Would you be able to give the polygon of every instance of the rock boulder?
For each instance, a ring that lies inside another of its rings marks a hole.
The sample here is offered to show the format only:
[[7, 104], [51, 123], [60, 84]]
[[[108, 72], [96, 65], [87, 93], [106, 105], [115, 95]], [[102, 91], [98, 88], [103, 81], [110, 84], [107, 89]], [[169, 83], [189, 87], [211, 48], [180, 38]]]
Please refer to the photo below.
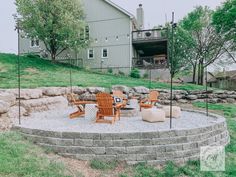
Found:
[[8, 112], [10, 108], [10, 104], [7, 102], [0, 100], [0, 115]]

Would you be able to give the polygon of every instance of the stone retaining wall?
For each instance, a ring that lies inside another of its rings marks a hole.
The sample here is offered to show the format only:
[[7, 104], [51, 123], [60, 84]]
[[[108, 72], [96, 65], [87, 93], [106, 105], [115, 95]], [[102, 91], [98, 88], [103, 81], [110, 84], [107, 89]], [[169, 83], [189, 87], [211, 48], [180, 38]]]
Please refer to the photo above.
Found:
[[60, 155], [75, 158], [81, 160], [89, 160], [96, 159], [104, 161], [116, 160], [125, 161], [129, 164], [135, 164], [139, 162], [146, 162], [149, 164], [162, 164], [170, 160], [179, 163], [183, 163], [189, 160], [195, 160], [199, 159], [200, 147], [208, 145], [225, 145], [229, 143], [229, 134], [227, 130], [227, 126], [224, 118], [214, 115], [219, 121], [211, 126], [203, 127], [192, 129], [171, 130], [152, 132], [115, 133], [93, 133], [71, 132], [58, 132], [16, 127], [14, 128], [21, 132], [23, 136], [37, 144], [47, 148], [49, 148]]
[[[72, 91], [70, 87], [41, 87], [43, 88], [31, 89], [22, 89], [21, 92], [21, 114], [26, 116], [33, 112], [39, 112], [54, 109], [64, 108], [68, 106], [68, 102], [65, 96]], [[210, 91], [206, 95], [204, 91], [194, 91], [174, 90], [174, 104], [185, 104], [200, 101], [198, 102], [203, 102], [206, 97], [208, 97], [210, 103], [236, 103], [236, 91]], [[18, 103], [17, 99], [18, 95], [18, 89], [2, 89], [0, 92], [0, 129], [8, 128], [9, 125], [4, 125], [8, 118], [18, 118]], [[73, 93], [77, 94], [78, 99], [85, 100], [96, 100], [96, 93], [100, 92], [109, 91], [108, 89], [97, 87], [89, 87], [85, 88], [74, 86], [72, 89]], [[142, 86], [130, 88], [125, 86], [117, 85], [113, 86], [111, 90], [121, 90], [126, 93], [128, 97], [136, 96], [146, 98], [150, 90]], [[170, 104], [170, 90], [156, 89], [160, 92], [159, 103], [166, 105]]]

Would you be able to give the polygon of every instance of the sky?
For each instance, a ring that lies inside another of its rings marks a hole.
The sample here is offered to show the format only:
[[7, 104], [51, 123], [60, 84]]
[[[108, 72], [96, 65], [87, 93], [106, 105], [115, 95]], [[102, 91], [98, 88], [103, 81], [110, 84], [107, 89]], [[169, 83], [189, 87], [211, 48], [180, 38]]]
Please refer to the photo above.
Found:
[[[134, 15], [136, 15], [136, 9], [139, 4], [143, 4], [144, 11], [145, 15], [145, 27], [147, 28], [163, 24], [166, 22], [166, 15], [169, 22], [171, 19], [171, 12], [175, 12], [176, 21], [180, 20], [187, 14], [193, 10], [195, 6], [200, 5], [206, 5], [214, 9], [221, 4], [224, 0], [111, 0], [115, 3], [120, 6]], [[15, 23], [12, 15], [17, 12], [14, 4], [14, 0], [0, 0], [0, 52], [11, 53], [17, 53], [17, 34], [15, 30]]]

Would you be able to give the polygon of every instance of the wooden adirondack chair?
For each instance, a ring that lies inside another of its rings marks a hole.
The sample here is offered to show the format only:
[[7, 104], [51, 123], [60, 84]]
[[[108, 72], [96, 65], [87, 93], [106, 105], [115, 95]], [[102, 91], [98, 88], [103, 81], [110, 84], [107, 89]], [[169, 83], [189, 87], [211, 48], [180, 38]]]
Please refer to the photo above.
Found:
[[128, 99], [127, 98], [122, 91], [118, 90], [113, 90], [112, 93], [113, 97], [118, 97], [122, 99], [122, 104], [121, 102], [123, 108], [124, 107], [127, 105]]
[[159, 93], [158, 91], [153, 90], [152, 92], [151, 90], [147, 99], [144, 99], [140, 101], [140, 110], [141, 112], [142, 108], [146, 109], [151, 108], [158, 102], [158, 98], [160, 94]]
[[70, 119], [73, 119], [81, 116], [85, 114], [85, 105], [88, 104], [93, 104], [96, 102], [88, 101], [81, 101], [75, 98], [75, 94], [71, 93], [67, 95], [67, 97], [70, 103], [73, 105], [77, 106], [78, 110], [76, 112], [72, 113], [69, 115]]
[[[114, 124], [117, 119], [120, 119], [120, 109], [122, 106], [122, 104], [120, 104], [114, 105], [114, 101], [113, 97], [109, 94], [105, 93], [98, 93], [96, 96], [98, 106], [97, 107], [98, 109], [96, 119], [96, 123], [107, 123]], [[105, 120], [105, 117], [112, 117], [112, 120]]]

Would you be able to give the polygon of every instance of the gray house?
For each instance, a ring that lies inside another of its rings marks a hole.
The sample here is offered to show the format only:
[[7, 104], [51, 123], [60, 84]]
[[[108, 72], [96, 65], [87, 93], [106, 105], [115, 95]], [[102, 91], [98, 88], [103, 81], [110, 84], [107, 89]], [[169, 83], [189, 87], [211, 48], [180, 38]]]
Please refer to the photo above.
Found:
[[[88, 35], [92, 42], [88, 48], [82, 50], [78, 53], [71, 51], [66, 51], [58, 57], [58, 60], [66, 58], [66, 54], [69, 53], [72, 58], [79, 60], [80, 61], [75, 64], [83, 67], [96, 68], [104, 68], [111, 67], [109, 68], [124, 67], [123, 71], [128, 72], [132, 67], [143, 68], [151, 67], [154, 68], [167, 68], [167, 35], [165, 29], [144, 29], [144, 11], [141, 4], [139, 6], [137, 10], [137, 18], [125, 10], [109, 0], [82, 0], [82, 3], [86, 17], [86, 21], [88, 25], [85, 29], [85, 35]], [[37, 53], [42, 54], [44, 47], [40, 41], [21, 38], [21, 48], [20, 49], [21, 53]]]

